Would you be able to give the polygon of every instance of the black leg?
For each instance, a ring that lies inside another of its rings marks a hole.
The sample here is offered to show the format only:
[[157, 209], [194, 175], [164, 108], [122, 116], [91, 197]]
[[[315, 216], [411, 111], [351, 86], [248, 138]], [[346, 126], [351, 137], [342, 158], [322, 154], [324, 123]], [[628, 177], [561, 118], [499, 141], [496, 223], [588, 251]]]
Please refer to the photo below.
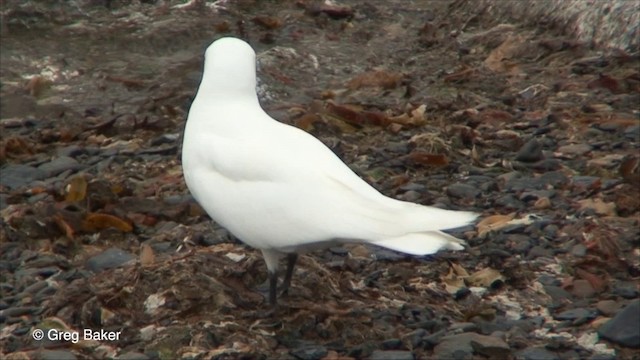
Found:
[[298, 254], [296, 253], [289, 253], [291, 254], [287, 254], [287, 267], [284, 280], [282, 287], [282, 294], [287, 294], [290, 285], [294, 270], [294, 268], [298, 258]]
[[278, 276], [277, 272], [270, 272], [268, 273], [269, 279], [269, 299], [270, 305], [275, 306], [277, 303], [277, 288]]

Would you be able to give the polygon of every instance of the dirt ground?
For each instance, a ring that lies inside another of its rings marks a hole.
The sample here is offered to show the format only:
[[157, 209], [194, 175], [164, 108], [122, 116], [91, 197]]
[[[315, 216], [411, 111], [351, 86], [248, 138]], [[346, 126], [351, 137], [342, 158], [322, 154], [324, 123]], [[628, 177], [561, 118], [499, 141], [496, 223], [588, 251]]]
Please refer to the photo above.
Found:
[[[640, 263], [640, 55], [636, 52], [597, 49], [575, 40], [550, 24], [499, 23], [488, 14], [470, 13], [454, 1], [344, 1], [340, 2], [231, 0], [211, 2], [89, 0], [65, 3], [3, 1], [0, 52], [0, 357], [8, 359], [108, 358], [159, 359], [640, 359], [639, 291]], [[277, 316], [267, 316], [268, 305], [258, 288], [267, 278], [262, 256], [210, 221], [186, 190], [179, 159], [183, 124], [200, 79], [204, 48], [223, 35], [245, 39], [258, 51], [259, 94], [264, 107], [274, 118], [315, 134], [363, 178], [387, 196], [424, 204], [483, 213], [480, 223], [454, 232], [469, 243], [467, 250], [420, 258], [360, 245], [341, 246], [301, 256], [289, 295], [282, 298]], [[34, 339], [36, 329], [49, 334], [83, 334], [84, 329], [120, 333], [117, 338]]]

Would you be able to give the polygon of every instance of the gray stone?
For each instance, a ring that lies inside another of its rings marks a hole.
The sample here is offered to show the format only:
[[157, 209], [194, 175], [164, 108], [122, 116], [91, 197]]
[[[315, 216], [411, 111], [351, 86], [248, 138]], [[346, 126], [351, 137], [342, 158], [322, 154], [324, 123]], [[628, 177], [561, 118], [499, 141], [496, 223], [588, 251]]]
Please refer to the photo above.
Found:
[[449, 196], [457, 198], [472, 199], [477, 197], [480, 195], [480, 191], [477, 187], [466, 184], [456, 183], [447, 187], [446, 192]]
[[613, 318], [599, 328], [598, 332], [601, 337], [626, 347], [640, 348], [640, 300], [636, 300], [617, 313]]
[[74, 354], [69, 351], [63, 350], [42, 350], [37, 352], [34, 359], [41, 360], [75, 360], [78, 358]]
[[79, 170], [85, 167], [73, 158], [65, 156], [61, 156], [54, 159], [49, 162], [39, 165], [38, 169], [44, 173], [46, 177], [54, 176], [68, 170]]
[[525, 162], [534, 162], [542, 160], [544, 157], [542, 150], [542, 145], [534, 138], [523, 145], [517, 153], [514, 160]]
[[414, 358], [413, 354], [409, 351], [391, 350], [384, 351], [380, 350], [374, 350], [368, 360], [413, 360]]
[[328, 354], [328, 350], [324, 346], [318, 345], [311, 345], [309, 346], [304, 346], [290, 351], [290, 354], [299, 359], [304, 360], [313, 360], [320, 359], [324, 357]]
[[594, 311], [582, 308], [577, 308], [575, 309], [567, 310], [555, 315], [553, 319], [560, 320], [575, 320], [584, 318], [588, 318], [590, 319], [595, 317], [596, 315]]
[[494, 358], [507, 358], [511, 351], [509, 345], [501, 339], [497, 337], [483, 335], [475, 333], [464, 333], [460, 334], [443, 337], [440, 342], [434, 349], [434, 357], [440, 359], [474, 359], [473, 354], [475, 353]]
[[516, 359], [523, 360], [560, 360], [560, 357], [554, 353], [542, 347], [530, 347], [516, 353]]
[[151, 359], [146, 355], [142, 353], [136, 352], [128, 352], [126, 353], [121, 355], [116, 358], [118, 360], [146, 360]]
[[86, 267], [90, 270], [96, 273], [107, 269], [114, 268], [120, 266], [136, 257], [134, 255], [122, 250], [118, 248], [110, 248], [95, 256], [87, 260]]
[[19, 164], [11, 164], [0, 168], [0, 184], [9, 188], [9, 189], [13, 189], [28, 185], [30, 183], [35, 180], [40, 180], [45, 178], [46, 176], [45, 172], [31, 166]]

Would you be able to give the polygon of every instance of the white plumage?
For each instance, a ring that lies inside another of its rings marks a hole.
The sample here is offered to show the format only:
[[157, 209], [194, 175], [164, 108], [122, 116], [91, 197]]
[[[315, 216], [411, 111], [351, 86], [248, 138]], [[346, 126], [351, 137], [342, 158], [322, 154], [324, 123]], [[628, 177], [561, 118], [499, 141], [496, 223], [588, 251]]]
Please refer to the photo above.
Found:
[[476, 213], [444, 210], [397, 200], [384, 196], [359, 177], [319, 140], [302, 130], [276, 121], [262, 110], [256, 94], [256, 63], [254, 50], [244, 41], [234, 38], [223, 38], [212, 43], [206, 51], [203, 78], [189, 113], [185, 130], [182, 157], [185, 181], [194, 197], [213, 219], [247, 244], [262, 251], [270, 274], [270, 301], [275, 302], [278, 262], [285, 254], [290, 254], [284, 288], [288, 287], [297, 253], [339, 242], [359, 242], [373, 244], [413, 255], [431, 254], [441, 249], [462, 250], [463, 241], [439, 231], [469, 224], [477, 217]]

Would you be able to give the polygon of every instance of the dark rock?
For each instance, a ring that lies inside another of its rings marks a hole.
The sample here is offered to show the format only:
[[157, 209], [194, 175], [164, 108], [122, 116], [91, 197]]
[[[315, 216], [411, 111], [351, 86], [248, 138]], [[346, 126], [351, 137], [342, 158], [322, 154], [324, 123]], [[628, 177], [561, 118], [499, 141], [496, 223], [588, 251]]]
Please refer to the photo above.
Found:
[[423, 342], [423, 338], [428, 335], [428, 333], [425, 329], [421, 328], [413, 331], [403, 336], [403, 339], [407, 340], [411, 345], [410, 349], [411, 348], [418, 348], [421, 343]]
[[554, 277], [544, 274], [537, 279], [540, 283], [544, 285], [559, 286], [563, 283], [562, 282]]
[[313, 360], [320, 359], [324, 357], [329, 353], [326, 347], [319, 345], [311, 345], [309, 346], [304, 346], [290, 351], [290, 354], [299, 359], [304, 360]]
[[31, 166], [19, 164], [10, 164], [0, 168], [0, 185], [8, 187], [9, 189], [13, 189], [28, 185], [30, 183], [35, 180], [40, 180], [46, 178], [46, 173], [39, 169]]
[[86, 148], [81, 146], [75, 145], [71, 145], [65, 147], [59, 148], [56, 152], [57, 156], [65, 157], [69, 157], [73, 158], [84, 155], [90, 155], [99, 153], [99, 150], [92, 148]]
[[46, 177], [50, 177], [55, 176], [65, 171], [70, 170], [79, 170], [85, 167], [73, 158], [65, 156], [61, 156], [54, 159], [49, 162], [39, 165], [38, 169], [44, 173]]
[[530, 347], [516, 353], [516, 358], [523, 360], [560, 360], [561, 358], [556, 354], [542, 347]]
[[520, 200], [513, 195], [511, 194], [507, 194], [497, 198], [495, 201], [495, 205], [496, 205], [503, 208], [517, 210], [522, 209], [524, 206]]
[[632, 302], [619, 312], [610, 320], [599, 328], [598, 332], [601, 337], [626, 347], [640, 348], [640, 328], [639, 324], [640, 314], [640, 300]]
[[393, 350], [374, 350], [368, 360], [413, 360], [414, 358], [413, 354], [409, 351]]
[[434, 348], [434, 357], [440, 359], [473, 359], [474, 352], [492, 358], [506, 358], [510, 352], [508, 344], [498, 337], [488, 336], [475, 333], [464, 333], [460, 334], [443, 337], [440, 343]]
[[471, 185], [459, 183], [455, 183], [447, 187], [446, 191], [447, 195], [455, 198], [468, 199], [474, 199], [480, 195], [480, 190], [476, 187]]
[[534, 138], [523, 145], [517, 153], [514, 160], [525, 162], [535, 162], [543, 159], [544, 157], [542, 150], [542, 145]]
[[553, 298], [554, 302], [557, 302], [569, 301], [573, 298], [571, 294], [561, 287], [557, 286], [544, 286], [544, 289], [547, 294]]
[[639, 297], [640, 293], [636, 287], [636, 285], [630, 284], [626, 284], [622, 283], [624, 284], [616, 284], [613, 289], [612, 292], [613, 294], [617, 295], [626, 299], [634, 299]]
[[126, 353], [121, 355], [115, 358], [118, 360], [146, 360], [150, 359], [150, 357], [142, 353], [136, 352], [128, 352]]
[[33, 314], [38, 309], [37, 307], [29, 306], [22, 306], [20, 307], [14, 307], [10, 308], [0, 311], [0, 316], [13, 317], [14, 317]]
[[536, 162], [527, 166], [530, 168], [539, 171], [549, 171], [558, 170], [562, 168], [562, 164], [560, 160], [548, 158], [549, 159], [544, 159]]
[[584, 318], [591, 319], [596, 317], [595, 311], [582, 308], [575, 309], [567, 310], [555, 315], [553, 319], [560, 320], [571, 320], [573, 321]]
[[586, 246], [582, 244], [576, 244], [578, 245], [574, 245], [571, 249], [570, 254], [577, 257], [582, 257], [586, 256], [587, 250]]
[[393, 350], [401, 348], [403, 344], [401, 340], [396, 338], [392, 339], [384, 340], [381, 345], [384, 350]]
[[118, 248], [110, 248], [100, 253], [87, 260], [86, 267], [90, 270], [96, 273], [104, 270], [112, 268], [117, 267], [131, 260], [136, 258], [134, 255], [122, 250]]
[[640, 141], [640, 125], [633, 125], [635, 126], [631, 126], [626, 129], [625, 128], [624, 134], [625, 138], [626, 138], [633, 141]]
[[510, 247], [514, 252], [519, 253], [524, 253], [528, 251], [532, 246], [530, 237], [526, 235], [520, 234], [510, 234], [507, 238], [508, 242], [510, 243]]
[[544, 198], [551, 198], [556, 195], [554, 191], [540, 190], [535, 190], [533, 191], [526, 191], [522, 193], [519, 197], [520, 200], [525, 202], [539, 200], [537, 199]]

